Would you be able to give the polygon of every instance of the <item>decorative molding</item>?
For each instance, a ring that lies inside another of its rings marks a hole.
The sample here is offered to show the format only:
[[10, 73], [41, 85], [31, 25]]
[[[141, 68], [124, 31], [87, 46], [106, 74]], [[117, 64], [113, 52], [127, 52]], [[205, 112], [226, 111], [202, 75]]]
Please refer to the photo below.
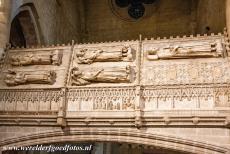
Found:
[[61, 97], [63, 97], [63, 93], [61, 91], [57, 90], [40, 90], [30, 89], [32, 90], [26, 89], [28, 90], [0, 90], [0, 111], [8, 112], [13, 111], [18, 112], [16, 111], [25, 112], [32, 111], [36, 113], [42, 111], [58, 111], [58, 107], [61, 100]]
[[[230, 149], [222, 146], [217, 145], [213, 143], [198, 141], [191, 139], [182, 138], [174, 135], [163, 135], [159, 133], [151, 133], [134, 129], [127, 130], [123, 128], [117, 129], [90, 128], [86, 128], [80, 128], [68, 130], [49, 131], [41, 133], [18, 137], [7, 140], [0, 142], [0, 150], [4, 146], [24, 146], [40, 144], [53, 143], [57, 141], [67, 142], [76, 141], [76, 138], [80, 142], [86, 141], [117, 142], [123, 143], [121, 142], [136, 144], [141, 145], [145, 145], [170, 149], [178, 150], [187, 153], [192, 153], [201, 154], [205, 153], [210, 154], [214, 153], [221, 154], [225, 154], [230, 151]], [[64, 134], [68, 131], [68, 135]]]
[[187, 60], [180, 62], [174, 62], [170, 61], [170, 63], [164, 62], [155, 63], [151, 64], [150, 63], [145, 65], [142, 71], [142, 84], [147, 85], [165, 85], [192, 84], [199, 84], [208, 83], [206, 84], [230, 83], [230, 72], [228, 68], [230, 67], [230, 63], [225, 59], [221, 59], [223, 60], [204, 61], [200, 60], [185, 61]]
[[[135, 97], [136, 95], [134, 87], [101, 87], [94, 88], [96, 87], [92, 87], [90, 88], [83, 88], [69, 89], [67, 96], [68, 101], [68, 105], [71, 106], [70, 104], [72, 104], [76, 109], [78, 105], [80, 107], [76, 110], [84, 110], [88, 111], [93, 110], [115, 110], [113, 111], [120, 110], [134, 110], [135, 108]], [[71, 110], [71, 107], [68, 108]]]
[[[83, 117], [85, 116], [78, 116], [74, 117], [69, 115], [72, 114], [67, 112], [67, 117], [66, 121], [68, 126], [73, 127], [84, 127], [82, 126], [97, 127], [130, 127], [132, 128], [137, 127], [138, 129], [142, 127], [154, 128], [155, 127], [164, 127], [166, 126], [171, 127], [180, 126], [193, 128], [196, 127], [209, 127], [207, 128], [217, 127], [224, 128], [229, 126], [228, 120], [228, 116], [227, 114], [218, 116], [208, 115], [208, 111], [199, 111], [207, 114], [206, 116], [198, 115], [192, 116], [194, 115], [189, 115], [177, 114], [181, 111], [179, 110], [175, 111], [170, 112], [172, 115], [163, 114], [159, 115], [151, 115], [151, 113], [146, 113], [149, 115], [145, 115], [141, 117], [127, 116], [123, 116], [126, 114], [124, 113], [119, 114], [115, 114], [112, 112], [108, 113], [108, 112], [103, 112], [103, 114], [97, 114], [97, 112], [90, 112], [91, 114], [95, 114], [99, 115], [97, 117], [91, 116]], [[87, 114], [89, 113], [81, 111], [79, 113], [80, 115]], [[108, 116], [102, 116], [106, 114]], [[186, 112], [185, 110], [184, 113]]]
[[[155, 103], [160, 103], [159, 100], [161, 100], [161, 103], [166, 102], [168, 102], [173, 105], [167, 108], [170, 109], [176, 108], [174, 103], [177, 101], [181, 103], [182, 106], [184, 100], [187, 100], [184, 102], [190, 102], [190, 104], [194, 103], [194, 107], [192, 108], [187, 106], [188, 109], [199, 109], [204, 108], [206, 107], [201, 107], [202, 103], [208, 102], [210, 106], [205, 108], [211, 108], [214, 109], [220, 107], [230, 108], [230, 87], [228, 83], [226, 84], [215, 84], [211, 85], [207, 84], [199, 85], [171, 85], [165, 86], [167, 85], [161, 86], [145, 86], [143, 89], [143, 97], [145, 105], [146, 106], [148, 105], [145, 103], [149, 103], [155, 101]], [[147, 106], [145, 109], [149, 110], [148, 109]], [[159, 104], [156, 106], [159, 107]]]

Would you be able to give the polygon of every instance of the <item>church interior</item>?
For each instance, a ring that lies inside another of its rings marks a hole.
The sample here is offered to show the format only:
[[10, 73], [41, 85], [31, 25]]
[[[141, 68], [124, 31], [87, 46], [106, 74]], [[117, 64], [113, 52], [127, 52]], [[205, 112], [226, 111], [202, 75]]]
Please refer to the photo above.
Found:
[[[230, 58], [230, 0], [0, 0], [0, 154], [48, 154], [52, 153], [83, 154], [230, 154]], [[93, 149], [86, 151], [82, 150], [63, 152], [65, 151], [42, 151], [10, 150], [5, 147], [33, 146], [38, 144], [59, 146], [67, 144], [83, 146], [84, 145], [92, 145]]]

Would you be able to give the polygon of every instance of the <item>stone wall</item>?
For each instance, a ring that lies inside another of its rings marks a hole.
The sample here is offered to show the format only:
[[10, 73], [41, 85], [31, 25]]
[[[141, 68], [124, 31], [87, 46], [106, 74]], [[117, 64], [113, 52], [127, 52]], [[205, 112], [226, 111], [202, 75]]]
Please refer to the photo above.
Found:
[[9, 27], [10, 23], [9, 19], [11, 6], [11, 0], [1, 0], [0, 10], [0, 55], [2, 51], [1, 47], [2, 48], [4, 48], [5, 47], [7, 42], [8, 42], [9, 32]]
[[57, 8], [57, 25], [56, 23], [57, 31], [57, 43], [68, 43], [74, 40], [77, 42], [81, 42], [84, 25], [84, 5], [82, 1], [83, 0], [68, 0], [62, 1], [64, 0], [59, 0], [59, 2]]
[[230, 0], [226, 0], [226, 25], [228, 26], [226, 26], [228, 30], [229, 35], [230, 34], [229, 29], [230, 31], [230, 15], [229, 17], [230, 11]]
[[33, 3], [36, 9], [38, 16], [38, 21], [40, 25], [41, 31], [42, 44], [46, 44], [48, 45], [55, 44], [70, 43], [72, 39], [73, 40], [80, 41], [81, 24], [80, 26], [80, 24], [82, 19], [80, 19], [82, 11], [82, 1], [78, 1], [68, 0], [62, 1], [50, 0], [47, 4], [46, 0], [33, 1], [35, 0], [24, 0], [22, 1], [18, 1], [14, 3], [14, 8], [12, 11], [12, 17], [11, 21], [17, 15], [19, 8], [25, 4], [29, 3]]
[[[95, 1], [91, 0], [87, 0], [87, 9], [86, 7], [87, 18], [88, 41], [104, 41], [126, 39], [137, 39], [139, 34], [141, 34], [145, 37], [167, 36], [174, 35], [179, 35], [188, 34], [190, 30], [188, 28], [190, 21], [190, 11], [188, 11], [190, 7], [190, 1], [186, 1], [180, 0], [175, 1], [165, 0], [160, 2], [159, 7], [156, 11], [151, 17], [137, 21], [133, 22], [129, 22], [122, 20], [113, 14], [109, 5], [108, 0]], [[182, 6], [179, 9], [178, 6]]]
[[[167, 37], [171, 36], [196, 34], [213, 33], [222, 32], [225, 25], [225, 4], [224, 0], [215, 1], [217, 0], [188, 0], [190, 1], [178, 0], [173, 1], [169, 0], [162, 0], [158, 2], [156, 8], [150, 16], [136, 21], [125, 21], [116, 16], [113, 12], [109, 0], [102, 0], [98, 1], [90, 0], [83, 1], [65, 0], [66, 1], [58, 0], [50, 0], [48, 3], [44, 0], [37, 1], [29, 0], [24, 0], [15, 8], [14, 15], [16, 12], [17, 8], [26, 3], [34, 3], [38, 13], [38, 17], [44, 41], [45, 44], [68, 43], [74, 40], [77, 42], [92, 42], [124, 40], [133, 39], [137, 39], [141, 33], [145, 37]], [[208, 26], [210, 30], [206, 30]]]
[[199, 33], [206, 33], [205, 29], [208, 25], [210, 28], [210, 32], [222, 32], [225, 23], [224, 0], [217, 1], [213, 0], [212, 2], [208, 1], [188, 1], [178, 0], [174, 1], [168, 0], [162, 0], [157, 4], [157, 8], [151, 17], [139, 20], [135, 22], [128, 22], [121, 19], [113, 14], [110, 7], [108, 0], [95, 1], [91, 0], [87, 0], [86, 11], [86, 16], [88, 37], [88, 41], [107, 41], [125, 39], [137, 39], [139, 34], [141, 34], [145, 37], [166, 37], [180, 35], [187, 35]]
[[[211, 33], [211, 32], [216, 33], [221, 32], [223, 28], [226, 24], [225, 15], [226, 17], [225, 10], [225, 6], [226, 8], [225, 1], [226, 0], [217, 0], [219, 1], [213, 0], [201, 0], [198, 2], [197, 19], [197, 32], [198, 34]], [[209, 27], [210, 30], [206, 29]]]

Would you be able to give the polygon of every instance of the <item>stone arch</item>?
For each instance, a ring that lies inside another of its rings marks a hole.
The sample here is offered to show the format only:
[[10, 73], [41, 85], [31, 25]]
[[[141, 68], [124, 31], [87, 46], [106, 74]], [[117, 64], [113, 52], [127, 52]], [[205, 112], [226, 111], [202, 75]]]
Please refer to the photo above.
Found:
[[12, 45], [13, 46], [25, 46], [23, 47], [30, 46], [35, 46], [40, 44], [44, 42], [43, 41], [40, 27], [38, 19], [39, 17], [35, 7], [33, 3], [27, 3], [23, 5], [16, 11], [16, 12], [13, 17], [13, 19], [11, 23], [10, 38], [10, 42]]
[[188, 139], [182, 139], [182, 138], [165, 135], [152, 133], [148, 133], [137, 130], [121, 129], [103, 129], [89, 128], [81, 129], [66, 129], [63, 131], [58, 130], [56, 131], [49, 131], [41, 133], [28, 135], [10, 139], [0, 142], [1, 147], [12, 146], [27, 146], [40, 144], [44, 144], [57, 143], [57, 141], [64, 142], [113, 142], [122, 143], [135, 144], [145, 146], [152, 146], [170, 150], [181, 152], [199, 154], [214, 154], [212, 153], [221, 154], [228, 154], [229, 149], [212, 144], [208, 144], [204, 142], [200, 142]]

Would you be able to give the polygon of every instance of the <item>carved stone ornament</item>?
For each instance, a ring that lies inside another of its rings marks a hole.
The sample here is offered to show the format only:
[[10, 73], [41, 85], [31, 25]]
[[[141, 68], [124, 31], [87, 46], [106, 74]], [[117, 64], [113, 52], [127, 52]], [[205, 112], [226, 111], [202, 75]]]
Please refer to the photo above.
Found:
[[217, 57], [221, 57], [221, 53], [218, 53], [217, 50], [217, 44], [215, 43], [205, 43], [207, 44], [192, 46], [181, 46], [179, 45], [175, 46], [171, 46], [163, 48], [156, 48], [152, 50], [148, 50], [147, 53], [147, 59], [150, 60], [169, 59], [179, 59], [198, 58], [206, 58]]
[[42, 72], [18, 72], [10, 70], [9, 70], [4, 80], [7, 85], [10, 86], [14, 86], [28, 84], [54, 84], [56, 79], [56, 73], [53, 71], [47, 71], [40, 73]]
[[61, 51], [57, 50], [48, 53], [40, 54], [34, 53], [30, 53], [19, 55], [12, 55], [10, 58], [10, 64], [13, 66], [18, 66], [35, 65], [61, 65], [62, 61], [62, 57], [63, 55]]
[[132, 49], [131, 47], [125, 46], [122, 48], [117, 48], [107, 51], [105, 51], [101, 49], [90, 50], [88, 49], [82, 49], [76, 52], [76, 59], [78, 64], [90, 64], [94, 62], [110, 62], [127, 61], [131, 61], [133, 60]]
[[80, 71], [78, 67], [74, 67], [72, 70], [71, 74], [72, 80], [72, 85], [80, 86], [82, 85], [86, 85], [90, 84], [94, 82], [107, 83], [127, 83], [131, 82], [130, 78], [131, 70], [130, 66], [121, 66], [119, 67], [106, 67], [108, 68], [95, 69], [87, 71]]

